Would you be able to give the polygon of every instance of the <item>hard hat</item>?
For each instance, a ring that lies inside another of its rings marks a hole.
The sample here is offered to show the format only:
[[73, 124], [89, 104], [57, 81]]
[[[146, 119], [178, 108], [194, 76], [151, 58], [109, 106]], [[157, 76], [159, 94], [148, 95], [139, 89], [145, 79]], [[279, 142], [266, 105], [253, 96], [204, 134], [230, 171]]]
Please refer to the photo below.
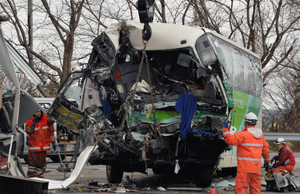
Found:
[[246, 122], [252, 125], [255, 125], [257, 121], [257, 116], [252, 112], [251, 112], [247, 114], [244, 119], [245, 121]]
[[274, 143], [278, 145], [281, 144], [285, 144], [285, 140], [284, 139], [280, 137], [279, 139], [278, 137]]

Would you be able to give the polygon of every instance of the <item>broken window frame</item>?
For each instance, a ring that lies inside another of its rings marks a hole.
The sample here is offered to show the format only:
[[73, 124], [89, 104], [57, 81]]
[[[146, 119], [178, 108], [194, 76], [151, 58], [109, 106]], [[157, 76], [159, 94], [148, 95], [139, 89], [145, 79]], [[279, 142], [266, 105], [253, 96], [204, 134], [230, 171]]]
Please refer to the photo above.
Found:
[[[227, 41], [223, 40], [218, 37], [211, 34], [207, 34], [202, 36], [208, 36], [211, 41], [212, 39], [212, 46], [215, 47], [214, 52], [215, 50], [218, 62], [222, 68], [225, 76], [224, 80], [227, 80], [233, 89], [244, 92], [253, 96], [261, 97], [262, 89], [262, 83], [261, 68], [260, 64], [259, 59], [252, 54], [243, 50]], [[234, 65], [227, 65], [231, 63]], [[236, 70], [239, 69], [239, 71]]]

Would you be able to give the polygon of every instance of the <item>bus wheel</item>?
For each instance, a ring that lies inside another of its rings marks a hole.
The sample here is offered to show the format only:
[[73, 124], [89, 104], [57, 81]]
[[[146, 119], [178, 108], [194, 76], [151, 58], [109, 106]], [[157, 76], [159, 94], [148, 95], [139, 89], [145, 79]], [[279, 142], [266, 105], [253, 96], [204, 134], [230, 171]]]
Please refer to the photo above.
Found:
[[196, 173], [195, 182], [196, 186], [201, 187], [209, 187], [211, 185], [213, 177], [214, 171], [214, 166], [208, 166], [204, 168], [202, 167], [199, 169], [198, 170], [197, 175]]
[[106, 174], [108, 183], [120, 183], [122, 181], [123, 175], [123, 169], [118, 165], [113, 164], [111, 165], [106, 165]]
[[[60, 160], [58, 155], [51, 155], [50, 158], [54, 163], [60, 163]], [[64, 155], [61, 155], [61, 159], [62, 161], [66, 158], [65, 157]]]

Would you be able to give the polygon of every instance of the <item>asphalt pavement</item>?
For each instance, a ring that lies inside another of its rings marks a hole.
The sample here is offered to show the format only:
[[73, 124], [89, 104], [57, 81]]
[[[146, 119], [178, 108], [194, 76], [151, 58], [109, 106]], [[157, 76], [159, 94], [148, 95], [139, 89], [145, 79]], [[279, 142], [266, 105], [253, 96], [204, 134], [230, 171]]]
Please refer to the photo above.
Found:
[[[92, 165], [86, 164], [80, 176], [68, 189], [47, 191], [50, 193], [107, 193], [111, 192], [120, 193], [126, 192], [147, 193], [159, 193], [163, 192], [168, 194], [173, 193], [194, 193], [198, 192], [205, 193], [210, 193], [212, 188], [216, 189], [216, 193], [234, 193], [234, 187], [235, 177], [230, 176], [224, 177], [214, 177], [212, 186], [207, 188], [198, 188], [187, 180], [177, 176], [157, 175], [154, 174], [150, 168], [147, 174], [137, 173], [139, 172], [131, 173], [124, 173], [122, 184], [114, 185], [108, 184], [106, 178], [106, 170], [104, 165]], [[55, 180], [63, 180], [70, 176], [70, 172], [60, 172], [57, 170], [60, 165], [61, 164], [52, 162], [50, 159], [47, 159], [47, 169], [45, 173], [45, 178]], [[296, 153], [296, 167], [295, 165], [293, 180], [300, 186], [300, 153]], [[277, 192], [267, 192], [265, 187], [266, 183], [263, 176], [266, 173], [262, 167], [262, 193], [268, 194], [269, 193], [279, 193]], [[27, 163], [21, 161], [24, 171], [27, 172]], [[296, 192], [288, 192], [292, 194]]]

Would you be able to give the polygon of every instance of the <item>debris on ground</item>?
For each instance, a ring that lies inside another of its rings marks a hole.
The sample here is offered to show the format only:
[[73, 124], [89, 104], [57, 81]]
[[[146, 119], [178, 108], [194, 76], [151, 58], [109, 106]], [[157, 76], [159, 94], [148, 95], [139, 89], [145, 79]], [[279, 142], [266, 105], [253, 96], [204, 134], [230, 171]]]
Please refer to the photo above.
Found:
[[213, 187], [218, 189], [219, 190], [224, 190], [229, 191], [234, 190], [235, 184], [235, 182], [232, 182], [225, 180], [215, 183], [212, 183], [212, 185]]
[[75, 184], [70, 187], [69, 189], [72, 193], [74, 191], [81, 192], [85, 193], [85, 192], [89, 193], [98, 192], [119, 193], [138, 192], [138, 190], [124, 187], [122, 184], [116, 185], [108, 183], [100, 183], [95, 181], [91, 181], [87, 184]]
[[0, 152], [0, 174], [6, 174], [7, 172], [7, 158], [3, 156], [2, 155]]
[[189, 191], [198, 192], [202, 192], [203, 190], [203, 188], [195, 187], [167, 187], [167, 190], [170, 191]]
[[159, 186], [159, 188], [158, 186], [156, 190], [161, 191], [168, 191], [163, 187]]

